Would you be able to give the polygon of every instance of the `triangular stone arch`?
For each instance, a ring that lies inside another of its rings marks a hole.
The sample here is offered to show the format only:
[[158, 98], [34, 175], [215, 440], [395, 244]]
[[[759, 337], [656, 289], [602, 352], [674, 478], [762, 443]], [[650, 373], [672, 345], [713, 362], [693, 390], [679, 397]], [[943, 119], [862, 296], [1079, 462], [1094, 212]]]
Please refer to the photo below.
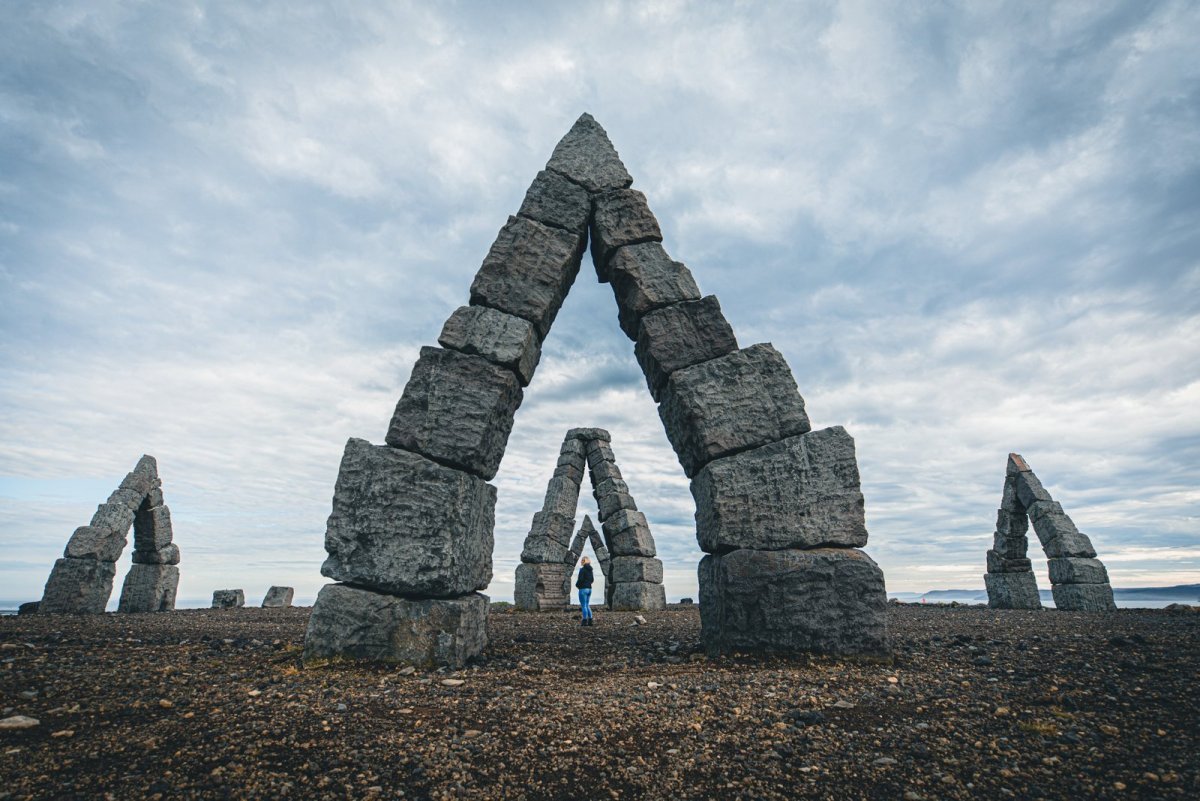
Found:
[[118, 606], [120, 612], [173, 611], [178, 587], [180, 552], [174, 543], [169, 509], [164, 502], [156, 461], [152, 456], [143, 455], [135, 467], [96, 512], [88, 525], [77, 528], [72, 535], [61, 558], [54, 565], [38, 607], [39, 613], [103, 613], [111, 595], [117, 561], [126, 547], [130, 527], [134, 532], [133, 564], [125, 580]]
[[561, 141], [494, 242], [471, 286], [469, 304], [453, 313], [439, 337], [440, 348], [423, 347], [381, 446], [351, 438], [344, 452], [327, 529], [322, 574], [339, 582], [321, 589], [306, 635], [305, 660], [356, 659], [459, 665], [486, 646], [487, 598], [477, 593], [490, 583], [496, 489], [486, 482], [496, 475], [524, 388], [531, 379], [545, 338], [577, 273], [588, 240], [598, 279], [613, 286], [621, 329], [632, 339], [668, 437], [693, 487], [699, 544], [708, 554], [698, 566], [703, 640], [710, 653], [732, 650], [874, 654], [886, 651], [886, 594], [881, 570], [860, 548], [868, 539], [853, 440], [840, 426], [813, 432], [795, 381], [782, 355], [767, 343], [740, 349], [715, 297], [703, 297], [686, 266], [668, 257], [657, 222], [599, 123], [584, 113]]
[[[561, 609], [569, 603], [571, 578], [585, 542], [590, 540], [606, 579], [606, 605], [617, 610], [654, 610], [666, 608], [662, 564], [657, 558], [653, 537], [644, 515], [640, 511], [618, 467], [608, 431], [598, 428], [573, 428], [566, 433], [553, 476], [549, 480], [542, 510], [535, 514], [516, 573], [514, 600], [517, 608], [527, 610]], [[603, 542], [588, 516], [572, 542], [576, 508], [585, 469], [588, 474], [604, 532]]]
[[998, 511], [993, 547], [987, 554], [987, 571], [985, 578], [990, 607], [1009, 609], [1041, 609], [1041, 600], [1028, 554], [1028, 530], [1031, 524], [1047, 557], [1055, 604], [1058, 609], [1081, 611], [1104, 611], [1116, 608], [1106, 568], [1096, 557], [1096, 552], [1089, 538], [1078, 530], [1071, 519], [1043, 486], [1021, 455], [1009, 453], [1001, 507]]

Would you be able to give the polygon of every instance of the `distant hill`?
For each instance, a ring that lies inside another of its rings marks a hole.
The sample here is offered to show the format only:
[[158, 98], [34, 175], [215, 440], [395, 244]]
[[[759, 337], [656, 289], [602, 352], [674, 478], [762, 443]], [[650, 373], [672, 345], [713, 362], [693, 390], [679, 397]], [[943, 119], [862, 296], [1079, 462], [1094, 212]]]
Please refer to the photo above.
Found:
[[[1164, 587], [1114, 588], [1114, 599], [1128, 601], [1169, 601], [1190, 604], [1200, 603], [1200, 584], [1186, 584]], [[986, 589], [942, 589], [923, 592], [901, 592], [889, 593], [890, 597], [906, 601], [910, 600], [971, 602], [976, 601], [987, 603]], [[1052, 590], [1048, 588], [1039, 588], [1040, 595], [1044, 603], [1052, 603]]]

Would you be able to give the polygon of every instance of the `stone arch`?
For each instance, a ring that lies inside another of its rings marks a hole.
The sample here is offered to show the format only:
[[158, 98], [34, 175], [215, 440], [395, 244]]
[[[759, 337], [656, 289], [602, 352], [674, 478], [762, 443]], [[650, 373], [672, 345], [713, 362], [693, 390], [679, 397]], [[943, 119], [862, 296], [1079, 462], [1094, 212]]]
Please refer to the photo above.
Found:
[[1043, 486], [1021, 455], [1009, 453], [1004, 489], [992, 549], [988, 551], [985, 581], [990, 607], [1009, 609], [1041, 609], [1041, 600], [1028, 555], [1028, 530], [1031, 524], [1047, 558], [1055, 604], [1058, 609], [1084, 611], [1102, 611], [1116, 608], [1106, 569], [1096, 557], [1096, 552], [1089, 538], [1078, 530], [1071, 519]]
[[39, 609], [41, 613], [103, 613], [111, 595], [117, 562], [125, 548], [130, 528], [134, 531], [133, 564], [125, 579], [118, 606], [120, 612], [173, 611], [178, 587], [180, 552], [174, 543], [169, 508], [165, 505], [155, 458], [145, 454], [119, 486], [97, 510], [88, 525], [77, 528], [68, 542], [63, 557], [57, 560], [47, 581]]
[[600, 124], [584, 113], [561, 141], [493, 243], [471, 285], [469, 304], [452, 313], [434, 347], [423, 348], [393, 415], [383, 447], [351, 438], [344, 452], [327, 529], [322, 574], [339, 582], [321, 589], [306, 634], [306, 661], [347, 658], [458, 665], [486, 646], [487, 599], [478, 593], [491, 579], [495, 490], [488, 482], [496, 474], [524, 388], [532, 378], [544, 340], [577, 273], [588, 241], [598, 279], [614, 288], [620, 327], [630, 338], [671, 443], [688, 478], [697, 506], [697, 538], [707, 555], [698, 567], [703, 640], [710, 653], [734, 649], [864, 654], [887, 651], [883, 573], [863, 551], [867, 536], [853, 440], [840, 426], [813, 432], [794, 378], [782, 355], [767, 342], [740, 349], [715, 297], [702, 296], [688, 268], [667, 255], [658, 224]]

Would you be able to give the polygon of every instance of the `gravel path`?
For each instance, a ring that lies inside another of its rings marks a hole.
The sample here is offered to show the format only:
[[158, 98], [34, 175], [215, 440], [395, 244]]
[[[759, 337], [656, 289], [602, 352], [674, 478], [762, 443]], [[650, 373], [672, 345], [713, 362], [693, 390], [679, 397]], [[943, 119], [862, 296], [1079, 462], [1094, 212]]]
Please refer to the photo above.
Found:
[[893, 605], [889, 612], [896, 657], [892, 664], [744, 657], [710, 660], [698, 653], [699, 619], [695, 608], [675, 607], [637, 626], [633, 613], [597, 613], [597, 626], [584, 629], [567, 613], [522, 614], [493, 610], [487, 658], [461, 672], [435, 672], [355, 667], [302, 670], [299, 655], [309, 609], [192, 610], [165, 614], [0, 618], [0, 718], [34, 717], [30, 728], [0, 730], [0, 799], [441, 798], [714, 798], [960, 799], [975, 798], [1200, 798], [1200, 614], [1145, 610], [1098, 614]]

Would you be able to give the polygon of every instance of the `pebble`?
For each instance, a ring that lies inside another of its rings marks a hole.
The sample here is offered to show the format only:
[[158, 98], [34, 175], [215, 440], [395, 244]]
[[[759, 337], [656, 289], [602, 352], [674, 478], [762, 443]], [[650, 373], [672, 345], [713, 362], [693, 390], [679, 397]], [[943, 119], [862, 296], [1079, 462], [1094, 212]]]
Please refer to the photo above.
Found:
[[452, 687], [457, 687], [463, 685], [465, 682], [465, 680], [459, 679], [448, 678], [442, 680], [441, 683], [443, 686]]
[[22, 715], [15, 715], [0, 720], [0, 730], [17, 730], [31, 728], [40, 725], [40, 721], [34, 718]]

